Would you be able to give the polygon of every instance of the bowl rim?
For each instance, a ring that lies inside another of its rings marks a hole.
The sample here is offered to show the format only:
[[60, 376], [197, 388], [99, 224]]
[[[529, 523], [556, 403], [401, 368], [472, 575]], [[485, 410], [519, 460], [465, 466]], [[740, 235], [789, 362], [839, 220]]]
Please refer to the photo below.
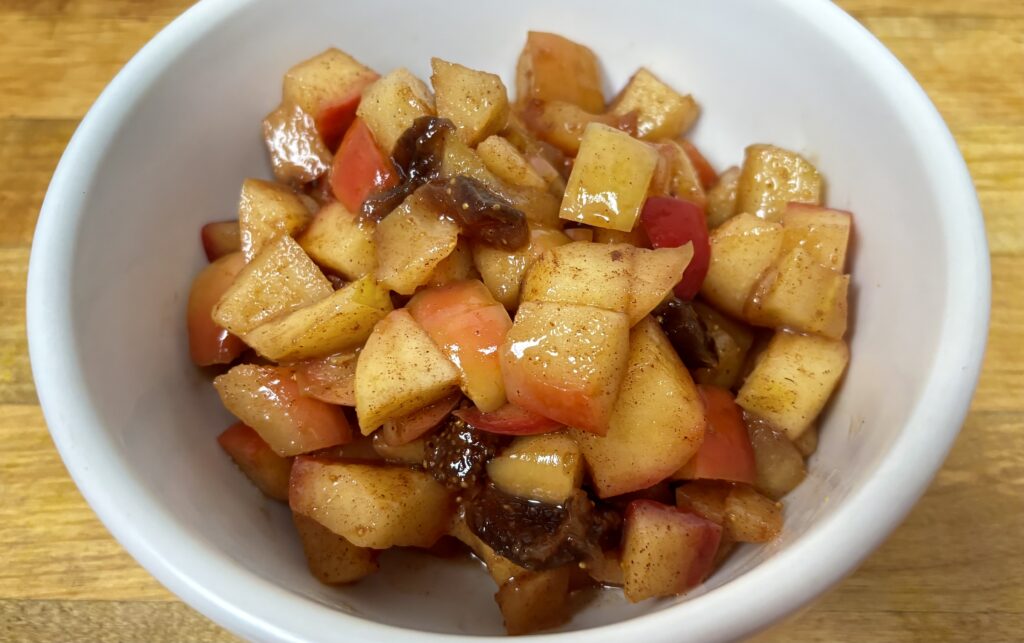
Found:
[[[201, 0], [164, 28], [133, 57], [102, 92], [73, 135], [55, 171], [42, 206], [33, 241], [27, 285], [27, 330], [32, 369], [48, 428], [72, 479], [102, 522], [129, 553], [160, 582], [194, 608], [228, 630], [251, 639], [295, 642], [322, 639], [325, 632], [344, 631], [348, 640], [401, 640], [420, 643], [491, 640], [495, 637], [435, 633], [387, 625], [342, 612], [282, 588], [234, 562], [177, 523], [144, 488], [106, 483], [133, 478], [116, 458], [81, 379], [71, 313], [74, 246], [83, 210], [77, 200], [96, 178], [97, 166], [86, 161], [105, 152], [119, 125], [160, 72], [188, 48], [252, 0]], [[946, 262], [946, 308], [942, 313], [938, 352], [904, 428], [865, 484], [846, 498], [840, 508], [815, 524], [793, 545], [721, 587], [668, 608], [615, 623], [579, 631], [535, 635], [532, 640], [555, 643], [585, 634], [594, 643], [616, 642], [641, 633], [653, 642], [679, 640], [678, 624], [687, 624], [686, 635], [697, 641], [741, 638], [779, 621], [804, 606], [847, 575], [897, 527], [938, 472], [965, 419], [979, 374], [987, 338], [991, 297], [990, 262], [981, 211], [970, 175], [953, 137], [926, 93], [890, 51], [858, 22], [829, 0], [774, 0], [782, 8], [832, 35], [836, 46], [847, 49], [887, 87], [918, 149], [929, 150], [928, 177], [944, 208], [943, 237], [948, 257], [956, 250], [957, 262]], [[804, 561], [815, 561], [814, 574], [796, 575], [790, 570], [808, 565]], [[743, 598], [744, 610], [733, 609]]]

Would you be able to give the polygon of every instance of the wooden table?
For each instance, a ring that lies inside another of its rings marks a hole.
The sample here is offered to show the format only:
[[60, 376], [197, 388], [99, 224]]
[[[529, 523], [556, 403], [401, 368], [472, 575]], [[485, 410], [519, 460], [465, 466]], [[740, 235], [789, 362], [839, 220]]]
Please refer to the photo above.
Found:
[[[800, 617], [759, 637], [759, 641], [1024, 641], [1024, 267], [1024, 2], [1017, 0], [841, 0], [843, 5], [889, 46], [923, 84], [953, 130], [973, 174], [985, 214], [992, 254], [993, 302], [991, 337], [983, 374], [967, 423], [944, 469], [907, 521], [862, 568]], [[4, 0], [0, 5], [0, 260], [0, 641], [226, 641], [234, 638], [180, 602], [139, 567], [106, 532], [74, 487], [51, 443], [34, 392], [25, 339], [24, 285], [33, 227], [52, 170], [83, 113], [127, 59], [189, 4], [188, 0]]]

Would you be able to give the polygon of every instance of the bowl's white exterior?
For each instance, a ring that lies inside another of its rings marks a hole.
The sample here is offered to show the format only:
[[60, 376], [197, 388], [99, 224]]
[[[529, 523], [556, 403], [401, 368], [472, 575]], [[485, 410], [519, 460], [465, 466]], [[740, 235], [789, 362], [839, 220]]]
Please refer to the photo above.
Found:
[[805, 152], [827, 176], [829, 204], [856, 212], [852, 362], [840, 394], [829, 410], [809, 479], [788, 499], [785, 535], [767, 548], [745, 547], [701, 589], [679, 600], [627, 605], [614, 591], [602, 595], [563, 629], [537, 640], [676, 642], [730, 639], [751, 633], [793, 612], [844, 576], [895, 528], [937, 471], [958, 432], [976, 381], [986, 337], [989, 303], [989, 264], [981, 216], [968, 173], [949, 132], [917, 83], [866, 30], [825, 0], [561, 1], [475, 2], [203, 0], [153, 39], [111, 83], [77, 130], [54, 176], [39, 220], [29, 274], [28, 325], [34, 375], [50, 430], [73, 478], [99, 516], [131, 554], [169, 588], [216, 622], [247, 638], [277, 641], [449, 641], [452, 634], [493, 635], [501, 633], [490, 580], [474, 567], [422, 558], [385, 559], [385, 572], [353, 588], [334, 590], [318, 584], [306, 571], [285, 509], [264, 501], [220, 451], [213, 438], [229, 421], [209, 383], [188, 361], [183, 317], [190, 280], [203, 263], [197, 235], [201, 222], [233, 216], [241, 179], [268, 174], [258, 124], [279, 98], [280, 77], [290, 65], [333, 44], [382, 71], [404, 65], [426, 78], [431, 55], [502, 73], [508, 82], [527, 29], [554, 30], [593, 46], [606, 66], [609, 96], [639, 64], [648, 66], [676, 87], [694, 93], [705, 109], [694, 139], [719, 168], [739, 161], [748, 142], [772, 142]]

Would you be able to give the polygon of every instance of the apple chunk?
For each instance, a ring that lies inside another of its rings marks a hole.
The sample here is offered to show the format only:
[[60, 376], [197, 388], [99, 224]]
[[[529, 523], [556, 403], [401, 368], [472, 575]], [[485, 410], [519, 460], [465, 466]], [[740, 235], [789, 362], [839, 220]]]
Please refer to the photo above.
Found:
[[504, 342], [512, 322], [505, 308], [492, 297], [490, 291], [478, 279], [454, 282], [440, 287], [420, 290], [408, 304], [408, 311], [459, 371], [462, 390], [482, 411], [493, 411], [505, 405], [506, 396], [500, 368], [499, 348]]
[[453, 503], [446, 489], [428, 473], [407, 468], [337, 461], [319, 457], [300, 457], [295, 460], [291, 474], [289, 501], [293, 511], [311, 518], [357, 546], [383, 550], [395, 546], [430, 547], [445, 533], [452, 515]]
[[780, 251], [784, 231], [780, 224], [763, 220], [751, 214], [743, 213], [730, 219], [710, 233], [710, 263], [701, 288], [701, 294], [718, 309], [737, 318], [743, 318], [744, 309], [762, 274], [772, 266]]
[[498, 489], [508, 494], [555, 505], [563, 504], [580, 486], [583, 476], [583, 461], [579, 447], [573, 439], [563, 433], [550, 433], [538, 435], [519, 437], [497, 457], [487, 463], [488, 476]]
[[229, 288], [245, 265], [244, 259], [239, 251], [218, 259], [204, 268], [194, 280], [190, 291], [187, 310], [187, 321], [190, 355], [194, 364], [201, 366], [230, 363], [245, 351], [246, 347], [243, 341], [215, 322], [212, 316], [212, 312], [218, 301]]
[[612, 411], [628, 358], [629, 326], [626, 314], [587, 306], [546, 302], [525, 302], [520, 307], [502, 350], [502, 370], [509, 402], [567, 425], [600, 434], [607, 432]]
[[301, 395], [291, 370], [284, 367], [262, 366], [243, 364], [214, 379], [214, 385], [225, 407], [243, 422], [252, 427], [279, 456], [291, 456], [346, 443], [352, 440], [352, 431], [341, 408]]
[[524, 248], [511, 252], [480, 243], [475, 245], [473, 250], [475, 266], [480, 273], [482, 280], [495, 298], [509, 309], [518, 307], [522, 282], [528, 270], [547, 250], [569, 242], [569, 238], [561, 231], [534, 225], [530, 225], [530, 243]]
[[293, 521], [301, 541], [309, 570], [316, 579], [325, 584], [334, 585], [352, 583], [378, 570], [377, 552], [372, 549], [356, 546], [341, 536], [336, 534], [309, 517], [293, 512]]
[[238, 210], [241, 239], [241, 248], [248, 262], [278, 235], [294, 235], [303, 229], [308, 223], [311, 217], [309, 211], [297, 194], [285, 186], [271, 182], [255, 179], [246, 179], [243, 183]]
[[782, 253], [785, 254], [798, 247], [810, 253], [818, 263], [839, 272], [843, 272], [851, 234], [853, 217], [850, 212], [825, 208], [799, 203], [789, 203], [780, 218], [784, 231]]
[[239, 222], [235, 220], [209, 222], [201, 228], [201, 242], [208, 261], [212, 262], [228, 254], [240, 251], [241, 247]]
[[532, 100], [548, 101], [555, 100], [570, 102], [592, 113], [602, 113], [605, 107], [598, 61], [594, 53], [587, 47], [552, 33], [530, 31], [527, 35], [527, 41], [517, 63], [516, 78], [517, 100], [524, 104]]
[[705, 429], [704, 407], [696, 387], [681, 360], [657, 323], [649, 316], [630, 332], [629, 357], [622, 385], [612, 413], [608, 432], [603, 437], [576, 430], [573, 434], [580, 445], [598, 496], [604, 498], [647, 488], [669, 477], [696, 453], [701, 444]]
[[242, 336], [265, 322], [328, 297], [334, 291], [329, 281], [297, 243], [289, 235], [282, 235], [244, 267], [213, 309], [213, 318], [216, 323], [237, 335]]
[[417, 78], [407, 69], [399, 68], [382, 77], [367, 87], [356, 113], [368, 126], [374, 138], [387, 155], [391, 153], [399, 137], [412, 125], [416, 118], [423, 116], [434, 115], [434, 98], [423, 81]]
[[367, 436], [386, 421], [400, 418], [447, 396], [456, 390], [460, 381], [459, 372], [405, 308], [392, 312], [377, 324], [367, 341], [357, 362], [355, 388], [357, 413], [362, 433]]
[[635, 226], [658, 161], [658, 153], [652, 146], [633, 138], [628, 134], [598, 122], [587, 126], [566, 188], [559, 214], [560, 218], [599, 227], [628, 232]]
[[849, 277], [818, 263], [812, 253], [800, 247], [794, 247], [792, 251], [780, 258], [775, 265], [762, 276], [745, 308], [745, 318], [753, 324], [775, 328], [787, 328], [802, 332], [819, 334], [832, 339], [839, 339], [845, 334], [847, 323]]
[[699, 390], [705, 404], [707, 421], [703, 444], [673, 477], [677, 479], [706, 479], [725, 480], [744, 483], [754, 483], [757, 475], [755, 457], [741, 411], [730, 392], [721, 388], [710, 386], [701, 386]]
[[245, 335], [246, 342], [263, 356], [276, 361], [300, 360], [326, 356], [359, 346], [368, 338], [375, 325], [393, 308], [389, 293], [368, 276], [335, 291], [324, 299], [257, 327]]
[[432, 73], [431, 80], [435, 93], [438, 116], [452, 120], [460, 137], [467, 145], [475, 145], [488, 136], [496, 133], [504, 127], [508, 117], [509, 109], [506, 87], [497, 75], [472, 69], [434, 57], [431, 61]]
[[428, 282], [435, 268], [456, 249], [460, 227], [451, 219], [440, 217], [430, 199], [418, 190], [408, 197], [392, 212], [378, 224], [374, 237], [377, 250], [378, 267], [375, 275], [383, 285], [400, 294], [411, 295], [420, 286]]
[[777, 220], [791, 201], [816, 205], [821, 203], [823, 188], [822, 178], [814, 166], [797, 153], [774, 146], [759, 144], [747, 147], [737, 186], [736, 212], [752, 214], [770, 220]]
[[358, 216], [348, 210], [339, 202], [331, 202], [323, 207], [316, 215], [310, 224], [297, 240], [302, 247], [317, 264], [335, 272], [349, 280], [356, 280], [372, 272], [376, 267], [376, 253], [373, 237], [373, 225], [360, 221]]
[[627, 508], [624, 525], [622, 562], [625, 596], [633, 603], [649, 598], [679, 595], [701, 583], [710, 573], [721, 537], [722, 527], [706, 519], [651, 500], [635, 500]]
[[612, 114], [624, 115], [635, 111], [637, 115], [637, 135], [645, 140], [673, 139], [679, 136], [692, 126], [698, 115], [699, 109], [693, 98], [688, 95], [680, 95], [645, 68], [641, 68], [635, 73], [621, 93], [614, 101], [609, 110]]
[[342, 135], [351, 124], [364, 89], [378, 78], [378, 74], [338, 49], [331, 48], [291, 68], [285, 75], [282, 93], [284, 103], [294, 103], [314, 118], [317, 128], [329, 150], [334, 150]]
[[268, 151], [275, 178], [280, 182], [298, 187], [313, 181], [326, 173], [331, 167], [332, 156], [318, 132], [313, 117], [296, 104], [288, 103], [281, 105], [265, 118], [262, 125], [264, 141]]
[[812, 423], [825, 405], [839, 381], [849, 360], [849, 350], [844, 341], [777, 331], [738, 393], [736, 400], [741, 407], [751, 414], [766, 421], [787, 434], [791, 440], [798, 438]]
[[259, 435], [255, 430], [240, 421], [227, 429], [218, 437], [218, 442], [251, 482], [268, 497], [287, 502], [288, 496], [288, 484], [292, 461], [277, 454]]

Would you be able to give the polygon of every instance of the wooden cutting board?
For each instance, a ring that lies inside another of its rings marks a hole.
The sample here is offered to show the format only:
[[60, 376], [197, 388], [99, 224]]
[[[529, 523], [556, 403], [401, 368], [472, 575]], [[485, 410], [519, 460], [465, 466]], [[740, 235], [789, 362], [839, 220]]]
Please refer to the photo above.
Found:
[[[981, 381], [965, 428], [942, 472], [903, 526], [853, 575], [802, 615], [758, 637], [758, 641], [1024, 641], [1024, 88], [1024, 2], [1016, 0], [840, 0], [841, 4], [891, 48], [924, 86], [952, 128], [975, 179], [986, 218], [993, 261], [992, 333]], [[154, 34], [188, 6], [187, 0], [3, 0], [0, 4], [0, 266], [0, 641], [228, 641], [234, 638], [180, 602], [137, 565], [104, 530], [69, 479], [49, 439], [35, 395], [26, 351], [24, 289], [31, 237], [40, 204], [54, 166], [81, 116], [120, 67]]]

